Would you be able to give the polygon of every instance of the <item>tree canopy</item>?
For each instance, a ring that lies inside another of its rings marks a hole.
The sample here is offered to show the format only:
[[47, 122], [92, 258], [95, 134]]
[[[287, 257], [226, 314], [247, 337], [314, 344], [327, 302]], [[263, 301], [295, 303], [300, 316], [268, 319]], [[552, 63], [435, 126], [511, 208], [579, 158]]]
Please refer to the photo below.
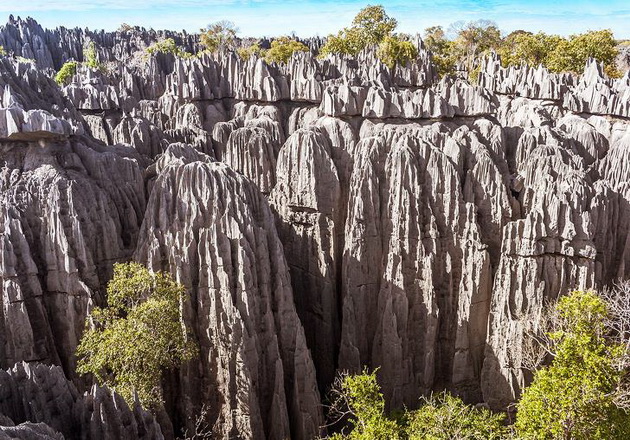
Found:
[[618, 53], [617, 44], [610, 30], [601, 30], [599, 31], [591, 31], [581, 34], [572, 35], [566, 38], [541, 32], [534, 34], [523, 31], [513, 32], [506, 37], [498, 51], [504, 65], [518, 65], [524, 62], [534, 66], [541, 64], [554, 72], [572, 72], [578, 74], [582, 72], [589, 58], [593, 58], [604, 64], [606, 73], [610, 76], [616, 77], [620, 75], [613, 64]]
[[[446, 34], [441, 26], [426, 28], [424, 34], [424, 42], [433, 55], [433, 59], [441, 76], [453, 74], [458, 63], [473, 76], [479, 66], [480, 58], [491, 51], [498, 52], [504, 66], [527, 64], [534, 66], [541, 64], [556, 73], [565, 72], [582, 73], [588, 59], [593, 58], [604, 64], [606, 73], [613, 78], [621, 75], [615, 67], [615, 59], [618, 52], [611, 30], [590, 31], [565, 38], [540, 32], [536, 34], [522, 30], [515, 31], [504, 37], [495, 23], [487, 20], [479, 20], [472, 22], [459, 22], [452, 24]], [[452, 34], [452, 39], [447, 38], [447, 34]]]
[[524, 438], [541, 439], [630, 439], [630, 418], [624, 409], [616, 406], [615, 397], [625, 372], [617, 368], [617, 361], [623, 356], [625, 347], [606, 338], [607, 329], [605, 324], [608, 313], [606, 303], [593, 292], [575, 292], [560, 299], [556, 307], [557, 317], [549, 334], [550, 346], [546, 349], [554, 355], [551, 364], [536, 371], [531, 385], [525, 389], [518, 405], [516, 429]]
[[297, 51], [308, 52], [309, 48], [302, 43], [287, 36], [274, 39], [271, 43], [271, 47], [265, 53], [265, 60], [270, 63], [287, 63], [293, 53]]
[[206, 28], [201, 29], [200, 42], [209, 52], [215, 52], [219, 50], [230, 48], [234, 48], [238, 29], [231, 21], [224, 20], [209, 24]]
[[371, 439], [446, 440], [481, 439], [584, 440], [624, 440], [630, 438], [630, 385], [627, 380], [630, 366], [630, 281], [599, 295], [591, 291], [575, 291], [561, 298], [544, 312], [536, 334], [531, 334], [541, 352], [544, 366], [536, 363], [533, 381], [524, 391], [517, 405], [516, 422], [511, 426], [505, 424], [505, 415], [465, 404], [462, 400], [445, 392], [421, 398], [418, 409], [387, 413], [375, 372], [365, 370], [362, 374], [341, 376], [336, 380], [329, 397], [331, 403], [328, 417], [334, 421], [347, 421], [344, 429], [330, 437], [338, 440]]
[[345, 430], [329, 437], [334, 440], [394, 440], [398, 439], [419, 440], [445, 440], [458, 439], [481, 440], [498, 440], [509, 432], [503, 423], [504, 415], [494, 414], [486, 409], [478, 409], [465, 403], [460, 399], [445, 392], [421, 399], [419, 410], [407, 410], [389, 415], [385, 413], [385, 402], [376, 378], [376, 371], [369, 372], [365, 369], [361, 375], [341, 375], [335, 382], [330, 397], [332, 404], [328, 415], [337, 418], [348, 417], [348, 425]]
[[320, 50], [320, 56], [325, 56], [329, 54], [343, 54], [355, 56], [364, 49], [371, 46], [378, 46], [377, 55], [388, 67], [392, 68], [397, 64], [403, 64], [417, 56], [417, 47], [409, 41], [409, 37], [403, 34], [394, 34], [398, 21], [389, 16], [381, 5], [372, 6], [370, 5], [361, 10], [354, 18], [351, 26], [343, 29], [335, 35], [329, 35], [326, 43]]
[[92, 374], [99, 384], [108, 386], [120, 394], [130, 404], [137, 396], [144, 407], [152, 408], [161, 403], [162, 398], [160, 382], [163, 370], [177, 367], [194, 357], [197, 351], [196, 346], [187, 336], [181, 312], [181, 304], [184, 299], [184, 287], [174, 281], [170, 275], [162, 272], [152, 273], [140, 264], [129, 263], [114, 265], [114, 275], [107, 288], [107, 307], [93, 309], [86, 322], [86, 329], [77, 348], [78, 366], [77, 371], [82, 374]]

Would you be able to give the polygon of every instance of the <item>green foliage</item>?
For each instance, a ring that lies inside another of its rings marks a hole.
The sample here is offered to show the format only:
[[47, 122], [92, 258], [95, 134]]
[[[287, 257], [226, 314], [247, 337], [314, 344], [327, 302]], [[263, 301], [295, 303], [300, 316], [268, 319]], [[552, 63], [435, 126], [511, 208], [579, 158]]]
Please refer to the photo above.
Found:
[[494, 22], [487, 20], [478, 20], [467, 22], [456, 22], [450, 26], [450, 31], [457, 35], [453, 43], [452, 49], [453, 55], [456, 59], [461, 60], [469, 73], [473, 72], [475, 68], [479, 66], [479, 60], [480, 56], [487, 53], [492, 50], [497, 50], [500, 46], [502, 42], [501, 33], [497, 26]]
[[478, 409], [465, 404], [462, 400], [445, 392], [425, 399], [421, 407], [408, 415], [408, 423], [407, 432], [409, 440], [440, 440], [459, 439], [482, 440], [498, 440], [507, 436], [507, 429], [503, 424], [504, 414], [495, 414], [486, 409]]
[[385, 402], [376, 378], [376, 372], [370, 373], [366, 369], [362, 374], [345, 376], [333, 394], [333, 413], [345, 415], [350, 414], [349, 424], [352, 430], [348, 433], [335, 434], [329, 438], [338, 440], [408, 439], [413, 440], [439, 440], [462, 439], [497, 440], [507, 437], [508, 431], [503, 422], [504, 416], [494, 414], [485, 409], [477, 409], [463, 403], [461, 399], [452, 396], [445, 392], [423, 400], [421, 407], [414, 411], [403, 410], [389, 416], [385, 414]]
[[431, 51], [433, 61], [436, 66], [439, 76], [452, 75], [455, 71], [455, 66], [458, 58], [455, 55], [454, 43], [446, 38], [443, 28], [440, 26], [425, 28], [424, 40], [425, 46]]
[[293, 53], [297, 51], [308, 52], [309, 48], [302, 43], [299, 42], [288, 37], [279, 37], [271, 42], [271, 48], [265, 52], [265, 60], [269, 63], [287, 63]]
[[581, 34], [570, 36], [568, 40], [562, 39], [550, 55], [548, 62], [548, 66], [550, 70], [558, 72], [567, 71], [581, 74], [588, 59], [593, 58], [601, 62], [606, 66], [608, 71], [614, 75], [613, 69], [615, 59], [618, 53], [613, 35], [610, 30], [602, 30], [600, 31], [591, 31]]
[[618, 53], [617, 44], [610, 29], [609, 30], [591, 31], [581, 34], [571, 36], [567, 39], [556, 35], [549, 35], [542, 32], [535, 34], [522, 31], [515, 32], [507, 36], [498, 52], [504, 65], [518, 65], [525, 62], [531, 65], [543, 64], [553, 72], [566, 72], [581, 73], [588, 59], [593, 58], [604, 64], [606, 73], [615, 78], [621, 74], [616, 70], [614, 62]]
[[75, 61], [69, 61], [64, 64], [54, 77], [54, 80], [61, 86], [67, 85], [72, 77], [72, 76], [76, 74], [77, 70], [78, 63]]
[[0, 46], [0, 56], [6, 56], [7, 54], [5, 48], [2, 46]]
[[525, 389], [518, 405], [516, 427], [519, 434], [526, 439], [630, 439], [630, 418], [626, 412], [615, 405], [615, 395], [623, 374], [616, 366], [616, 361], [624, 354], [624, 347], [606, 340], [607, 329], [604, 324], [607, 314], [606, 303], [593, 292], [574, 292], [559, 301], [557, 305], [558, 321], [549, 335], [555, 355], [551, 365], [535, 372], [533, 383]]
[[357, 31], [364, 47], [371, 45], [377, 44], [383, 41], [385, 37], [391, 34], [397, 26], [397, 20], [388, 16], [384, 10], [383, 6], [379, 5], [374, 6], [368, 5], [357, 14], [353, 20], [351, 27]]
[[232, 22], [224, 20], [210, 24], [207, 28], [201, 29], [200, 41], [203, 46], [205, 46], [208, 51], [213, 53], [217, 51], [229, 48], [233, 48], [238, 30]]
[[369, 46], [381, 43], [386, 37], [391, 35], [397, 25], [397, 21], [387, 15], [383, 7], [379, 5], [375, 6], [370, 5], [361, 10], [353, 19], [352, 26], [341, 30], [337, 35], [330, 35], [327, 40], [326, 44], [320, 49], [320, 56], [336, 53], [356, 56], [360, 51]]
[[536, 66], [540, 64], [548, 64], [549, 56], [553, 49], [558, 45], [562, 38], [556, 35], [549, 35], [542, 32], [535, 34], [523, 31], [515, 31], [506, 37], [501, 47], [497, 51], [500, 56], [504, 66], [526, 63], [532, 66]]
[[355, 56], [365, 48], [371, 46], [378, 45], [377, 55], [382, 62], [392, 69], [398, 64], [404, 64], [417, 56], [417, 48], [411, 43], [406, 35], [393, 34], [398, 22], [393, 18], [389, 17], [381, 5], [376, 6], [367, 6], [356, 15], [350, 27], [342, 29], [337, 35], [329, 35], [326, 43], [320, 50], [319, 56], [323, 57], [329, 54], [343, 54]]
[[396, 422], [385, 415], [385, 401], [378, 385], [375, 371], [371, 373], [364, 369], [363, 374], [346, 376], [341, 383], [340, 393], [347, 406], [351, 416], [349, 421], [352, 429], [348, 435], [338, 434], [330, 438], [338, 440], [344, 439], [351, 440], [395, 440], [401, 438], [401, 428]]
[[106, 67], [102, 63], [98, 62], [97, 55], [97, 51], [96, 44], [92, 41], [90, 41], [84, 51], [84, 55], [85, 63], [89, 68], [97, 70], [104, 71]]
[[152, 45], [145, 49], [146, 54], [153, 55], [157, 53], [161, 53], [172, 54], [177, 57], [186, 58], [190, 58], [194, 55], [178, 47], [173, 38], [167, 38], [160, 41], [153, 43]]
[[144, 407], [152, 408], [161, 403], [160, 379], [163, 370], [177, 367], [184, 362], [193, 358], [196, 353], [196, 346], [187, 337], [181, 313], [181, 303], [184, 298], [184, 287], [174, 281], [170, 275], [161, 272], [153, 273], [136, 263], [114, 265], [114, 275], [108, 286], [107, 292], [108, 308], [94, 308], [86, 322], [86, 329], [77, 349], [78, 365], [77, 371], [82, 374], [92, 374], [99, 384], [107, 386], [117, 391], [128, 403], [132, 403], [136, 394]]
[[410, 41], [404, 40], [397, 36], [393, 36], [387, 35], [379, 45], [377, 55], [382, 62], [390, 68], [394, 68], [396, 64], [404, 65], [409, 61], [417, 57], [418, 53], [416, 46], [411, 43]]
[[255, 55], [260, 58], [265, 56], [266, 51], [261, 48], [259, 42], [256, 42], [246, 47], [242, 47], [237, 49], [237, 54], [244, 60], [248, 60], [251, 56]]

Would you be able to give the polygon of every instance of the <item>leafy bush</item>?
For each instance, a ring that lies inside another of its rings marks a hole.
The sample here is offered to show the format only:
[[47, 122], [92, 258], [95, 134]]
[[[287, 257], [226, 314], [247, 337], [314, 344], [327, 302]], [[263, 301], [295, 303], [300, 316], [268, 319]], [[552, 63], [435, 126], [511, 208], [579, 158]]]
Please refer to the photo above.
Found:
[[255, 55], [260, 58], [265, 56], [266, 51], [260, 47], [259, 43], [257, 42], [246, 47], [242, 47], [237, 49], [237, 54], [244, 60], [248, 60], [251, 56]]
[[453, 74], [455, 71], [455, 67], [457, 60], [454, 48], [454, 43], [446, 38], [443, 28], [440, 26], [435, 26], [425, 29], [424, 40], [425, 46], [431, 51], [433, 61], [436, 66], [438, 73], [440, 77]]
[[158, 53], [172, 54], [177, 57], [185, 58], [189, 58], [195, 55], [185, 51], [179, 47], [177, 45], [173, 38], [167, 38], [160, 41], [154, 43], [145, 49], [146, 54], [151, 55]]
[[265, 60], [269, 63], [287, 63], [293, 53], [297, 51], [308, 52], [309, 48], [302, 43], [299, 42], [288, 37], [279, 37], [271, 42], [271, 48], [265, 52]]
[[390, 36], [397, 25], [397, 21], [386, 14], [383, 6], [378, 5], [376, 6], [367, 6], [358, 13], [353, 20], [351, 27], [342, 29], [337, 35], [330, 35], [327, 40], [326, 44], [320, 49], [320, 55], [323, 56], [334, 53], [345, 54], [356, 56], [360, 51], [369, 46], [379, 44], [388, 36]]
[[623, 345], [607, 340], [608, 329], [605, 324], [608, 313], [606, 303], [593, 292], [575, 292], [560, 299], [557, 305], [553, 328], [548, 334], [549, 346], [545, 349], [554, 354], [552, 364], [535, 372], [533, 383], [525, 389], [518, 405], [516, 424], [517, 432], [525, 438], [540, 439], [623, 439], [630, 438], [630, 418], [626, 411], [616, 405], [615, 398], [625, 374], [617, 366], [625, 351]]
[[535, 34], [523, 31], [514, 32], [505, 38], [501, 47], [498, 51], [504, 65], [518, 65], [525, 62], [531, 65], [543, 64], [550, 70], [554, 72], [566, 72], [581, 73], [588, 59], [593, 58], [604, 64], [606, 73], [613, 77], [617, 77], [621, 74], [615, 69], [615, 59], [618, 53], [617, 44], [610, 29], [609, 30], [591, 31], [581, 34], [573, 35], [568, 38], [564, 38], [557, 35], [549, 35], [542, 32]]
[[486, 409], [478, 409], [466, 404], [460, 399], [444, 392], [424, 399], [422, 405], [418, 410], [409, 412], [407, 432], [409, 440], [440, 440], [459, 439], [482, 440], [498, 440], [507, 436], [507, 429], [504, 425], [504, 414], [495, 414]]
[[184, 300], [184, 287], [174, 281], [169, 274], [159, 272], [153, 273], [136, 263], [114, 265], [114, 275], [107, 288], [108, 307], [94, 309], [86, 321], [86, 329], [77, 348], [78, 366], [77, 371], [82, 374], [92, 374], [100, 385], [106, 385], [119, 393], [128, 403], [132, 403], [136, 394], [144, 407], [152, 408], [161, 403], [160, 379], [163, 369], [175, 368], [196, 355], [196, 347], [186, 334], [179, 304]]
[[98, 62], [97, 55], [97, 51], [96, 44], [92, 41], [90, 41], [85, 49], [84, 53], [85, 65], [92, 69], [103, 71], [106, 69], [103, 63]]
[[77, 70], [78, 63], [75, 61], [69, 61], [64, 64], [54, 77], [54, 80], [61, 86], [67, 85], [72, 77], [76, 74]]
[[417, 58], [418, 52], [414, 44], [397, 36], [386, 36], [380, 44], [377, 53], [377, 55], [382, 62], [390, 68], [394, 68], [397, 64], [404, 65], [409, 61]]
[[201, 30], [200, 43], [210, 52], [215, 52], [222, 49], [233, 48], [238, 30], [232, 22], [224, 20], [211, 24], [206, 28]]
[[376, 378], [376, 371], [370, 373], [366, 369], [361, 375], [345, 375], [338, 377], [331, 392], [331, 397], [333, 404], [331, 408], [331, 414], [340, 418], [349, 415], [350, 432], [346, 434], [342, 433], [334, 434], [330, 438], [336, 440], [346, 439], [351, 440], [397, 440], [402, 435], [401, 428], [396, 421], [389, 418], [385, 415], [385, 402]]
[[405, 439], [414, 440], [449, 440], [453, 439], [496, 440], [507, 437], [508, 430], [503, 423], [504, 415], [495, 414], [485, 409], [477, 409], [463, 403], [461, 399], [452, 396], [445, 392], [422, 400], [420, 409], [413, 411], [404, 410], [393, 416], [385, 415], [385, 402], [376, 378], [376, 371], [370, 373], [366, 370], [360, 375], [344, 375], [337, 378], [330, 394], [331, 403], [329, 416], [338, 421], [349, 416], [348, 433], [343, 432], [332, 435], [330, 439], [341, 440]]
[[6, 56], [7, 54], [5, 48], [2, 46], [0, 46], [0, 56]]

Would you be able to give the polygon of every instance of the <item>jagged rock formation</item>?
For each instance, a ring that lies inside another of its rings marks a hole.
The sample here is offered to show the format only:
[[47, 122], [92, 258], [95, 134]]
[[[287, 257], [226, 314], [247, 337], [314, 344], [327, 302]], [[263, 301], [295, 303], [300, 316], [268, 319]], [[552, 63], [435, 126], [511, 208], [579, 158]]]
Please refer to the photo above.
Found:
[[[380, 368], [378, 376], [390, 406], [415, 405], [420, 394], [446, 388], [468, 399], [502, 408], [514, 400], [527, 379], [521, 346], [528, 322], [524, 317], [539, 314], [545, 302], [576, 288], [600, 287], [630, 274], [630, 76], [611, 81], [593, 61], [580, 77], [552, 74], [542, 67], [503, 68], [495, 56], [484, 61], [477, 84], [437, 77], [429, 54], [418, 40], [419, 58], [389, 70], [367, 49], [356, 58], [298, 53], [285, 65], [270, 65], [255, 56], [246, 61], [228, 52], [183, 59], [161, 53], [144, 60], [135, 52], [166, 34], [193, 52], [197, 37], [132, 30], [111, 34], [62, 29], [45, 31], [33, 21], [13, 20], [0, 31], [0, 43], [17, 54], [34, 57], [33, 63], [0, 58], [0, 277], [3, 286], [0, 319], [0, 363], [5, 369], [22, 360], [62, 365], [66, 376], [75, 380], [72, 355], [91, 304], [100, 304], [113, 262], [133, 257], [155, 269], [171, 271], [188, 289], [185, 317], [200, 346], [200, 357], [165, 379], [166, 410], [176, 430], [185, 428], [204, 403], [209, 407], [209, 422], [216, 437], [313, 439], [322, 420], [321, 397], [338, 369]], [[84, 57], [81, 48], [88, 39], [97, 42], [100, 60], [112, 62], [107, 73], [81, 66], [69, 85], [58, 89], [44, 69]], [[54, 439], [55, 433], [31, 420], [31, 424], [0, 428], [0, 436], [42, 432]]]
[[253, 183], [221, 163], [191, 152], [192, 147], [174, 146], [178, 151], [168, 148], [167, 153], [175, 160], [160, 163], [156, 180], [152, 188], [135, 258], [155, 269], [169, 270], [189, 289], [190, 301], [187, 305], [187, 320], [197, 336], [200, 348], [200, 371], [189, 370], [182, 390], [187, 399], [205, 402], [226, 402], [221, 406], [210, 405], [217, 437], [262, 438], [315, 438], [322, 420], [315, 383], [315, 371], [294, 306], [282, 245], [276, 235], [271, 212], [264, 198]]
[[120, 396], [105, 389], [93, 386], [88, 394], [80, 395], [75, 386], [65, 378], [63, 371], [58, 367], [51, 367], [40, 364], [19, 363], [7, 371], [0, 370], [0, 438], [40, 439], [44, 438], [53, 440], [90, 439], [112, 440], [124, 438], [131, 439], [159, 440], [164, 438], [160, 426], [151, 414], [136, 404], [131, 409]]

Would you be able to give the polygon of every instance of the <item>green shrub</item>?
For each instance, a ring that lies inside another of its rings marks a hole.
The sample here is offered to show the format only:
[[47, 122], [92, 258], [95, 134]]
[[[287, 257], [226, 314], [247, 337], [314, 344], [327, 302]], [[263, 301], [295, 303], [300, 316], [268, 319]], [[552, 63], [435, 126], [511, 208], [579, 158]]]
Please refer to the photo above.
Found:
[[362, 9], [354, 18], [351, 26], [343, 29], [336, 35], [330, 35], [327, 40], [326, 44], [320, 49], [320, 56], [337, 53], [340, 54], [347, 54], [355, 56], [362, 50], [367, 47], [381, 43], [388, 36], [390, 36], [397, 25], [397, 21], [393, 18], [389, 17], [381, 5], [371, 6], [371, 5]]
[[92, 69], [99, 70], [103, 73], [105, 70], [105, 65], [99, 62], [97, 58], [97, 51], [96, 44], [92, 41], [90, 41], [85, 49], [84, 53], [85, 65]]
[[572, 439], [577, 440], [630, 439], [630, 416], [615, 404], [615, 396], [624, 375], [617, 365], [624, 352], [623, 345], [606, 340], [606, 335], [610, 330], [605, 325], [608, 313], [606, 303], [593, 292], [575, 292], [560, 299], [556, 307], [557, 315], [552, 331], [547, 334], [552, 345], [547, 349], [555, 354], [550, 366], [535, 371], [533, 383], [525, 389], [518, 405], [516, 428], [519, 435], [529, 439]]
[[238, 30], [232, 22], [224, 20], [208, 25], [208, 28], [201, 29], [200, 42], [204, 47], [205, 45], [207, 51], [213, 53], [220, 50], [233, 48]]
[[171, 54], [177, 57], [184, 58], [189, 58], [194, 56], [194, 55], [181, 49], [175, 42], [173, 38], [167, 38], [160, 41], [154, 43], [145, 49], [146, 54], [153, 55], [159, 53]]
[[92, 374], [99, 384], [112, 388], [131, 404], [136, 394], [144, 407], [153, 408], [162, 402], [160, 382], [163, 369], [177, 368], [184, 362], [193, 358], [196, 353], [196, 347], [186, 334], [180, 306], [184, 298], [184, 287], [174, 281], [169, 274], [160, 272], [152, 273], [137, 263], [114, 265], [114, 275], [107, 288], [108, 308], [94, 308], [86, 322], [86, 329], [77, 348], [78, 366], [77, 371], [82, 374]]
[[466, 404], [460, 399], [444, 392], [424, 399], [422, 405], [418, 410], [410, 412], [408, 416], [407, 439], [412, 440], [440, 440], [459, 439], [482, 440], [497, 440], [507, 437], [508, 430], [504, 425], [504, 414], [495, 414], [486, 409], [478, 409]]
[[445, 392], [421, 400], [421, 407], [416, 411], [400, 410], [388, 416], [385, 412], [385, 402], [376, 378], [376, 373], [365, 370], [362, 374], [341, 376], [337, 378], [329, 396], [331, 402], [329, 414], [329, 418], [340, 420], [349, 415], [347, 432], [343, 432], [332, 435], [330, 439], [341, 440], [406, 439], [411, 440], [448, 440], [455, 439], [486, 440], [497, 440], [508, 437], [509, 431], [504, 425], [504, 415], [493, 413], [485, 409], [480, 409], [464, 404], [462, 400]]
[[432, 59], [436, 67], [439, 76], [441, 77], [454, 74], [457, 60], [454, 47], [455, 43], [446, 38], [443, 28], [440, 26], [425, 28], [424, 41], [426, 48], [430, 50], [432, 55]]
[[75, 61], [69, 61], [64, 64], [54, 77], [54, 80], [61, 86], [67, 85], [72, 77], [72, 76], [76, 74], [77, 70], [78, 63]]
[[365, 369], [363, 374], [339, 376], [331, 393], [333, 415], [349, 415], [349, 422], [351, 429], [347, 434], [341, 433], [333, 435], [329, 438], [337, 440], [395, 440], [401, 437], [401, 428], [396, 421], [386, 416], [385, 411], [385, 402], [376, 378], [376, 371], [370, 373]]
[[264, 57], [266, 52], [265, 50], [261, 48], [258, 42], [246, 47], [242, 47], [237, 49], [237, 54], [244, 60], [248, 60], [251, 56], [255, 55], [260, 58]]
[[382, 62], [390, 68], [394, 68], [397, 64], [404, 66], [407, 62], [416, 58], [418, 54], [417, 48], [410, 41], [404, 40], [397, 36], [386, 36], [380, 44], [377, 53], [377, 55]]
[[297, 51], [308, 52], [309, 48], [301, 43], [288, 37], [279, 37], [271, 42], [271, 48], [265, 52], [265, 60], [269, 63], [287, 63], [293, 53]]
[[588, 59], [593, 58], [604, 64], [606, 73], [613, 77], [619, 77], [620, 75], [615, 66], [615, 59], [618, 53], [617, 44], [610, 29], [609, 30], [591, 31], [581, 34], [572, 35], [568, 38], [564, 38], [557, 35], [549, 35], [542, 32], [535, 34], [523, 31], [514, 32], [506, 37], [498, 51], [504, 66], [511, 65], [519, 65], [524, 62], [534, 65], [542, 64], [554, 72], [572, 72], [578, 74], [582, 72]]

